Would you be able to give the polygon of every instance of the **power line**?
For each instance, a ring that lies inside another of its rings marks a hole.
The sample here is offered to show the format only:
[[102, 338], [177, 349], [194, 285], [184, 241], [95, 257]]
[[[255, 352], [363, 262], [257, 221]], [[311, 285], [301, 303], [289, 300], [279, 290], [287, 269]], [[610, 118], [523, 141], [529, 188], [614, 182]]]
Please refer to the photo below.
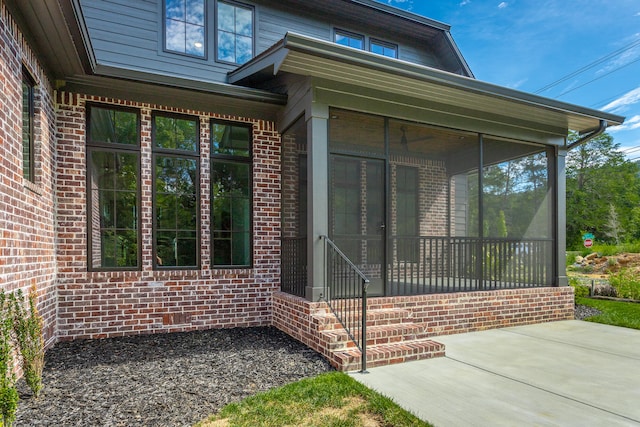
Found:
[[618, 55], [639, 45], [640, 45], [640, 39], [639, 39], [625, 46], [598, 59], [563, 77], [541, 88], [533, 93], [538, 94], [544, 92], [551, 88], [572, 78], [614, 57]]
[[607, 76], [621, 69], [640, 61], [640, 58], [620, 66], [606, 73], [586, 82], [586, 83], [580, 85], [567, 90], [559, 94], [556, 98], [564, 95], [578, 89], [583, 87], [591, 83]]

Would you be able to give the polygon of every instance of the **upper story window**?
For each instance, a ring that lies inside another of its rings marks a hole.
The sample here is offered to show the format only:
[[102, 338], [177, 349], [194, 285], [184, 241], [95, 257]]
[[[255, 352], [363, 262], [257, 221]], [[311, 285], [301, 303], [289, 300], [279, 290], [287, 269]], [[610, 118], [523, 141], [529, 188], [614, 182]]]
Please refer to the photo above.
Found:
[[164, 4], [165, 24], [165, 49], [171, 51], [199, 57], [205, 57], [206, 48], [205, 50], [206, 32], [205, 28], [206, 19], [205, 6], [206, 0], [165, 0]]
[[27, 71], [23, 68], [22, 89], [22, 141], [23, 163], [23, 177], [30, 181], [34, 181], [35, 164], [34, 153], [34, 123], [35, 111], [34, 90], [35, 84], [33, 79]]
[[212, 254], [214, 267], [249, 267], [252, 263], [251, 233], [252, 213], [252, 173], [251, 150], [252, 135], [251, 126], [212, 121], [211, 126], [211, 176]]
[[108, 106], [87, 105], [87, 168], [88, 256], [89, 270], [108, 269], [137, 269], [140, 264], [139, 224], [140, 200], [139, 194], [140, 168], [140, 122], [138, 110], [115, 108]]
[[220, 61], [236, 64], [243, 64], [249, 61], [253, 56], [254, 25], [253, 20], [253, 8], [235, 3], [223, 1], [217, 1], [216, 32], [216, 59]]
[[153, 157], [154, 172], [153, 177], [154, 182], [153, 191], [154, 225], [153, 229], [155, 254], [154, 268], [197, 268], [199, 264], [199, 153], [199, 119], [195, 117], [164, 113], [153, 114], [152, 121]]
[[341, 30], [336, 30], [334, 39], [335, 43], [346, 46], [358, 49], [364, 49], [364, 37], [365, 36]]
[[374, 39], [370, 39], [370, 52], [374, 53], [392, 58], [397, 58], [398, 50], [397, 45], [390, 43]]

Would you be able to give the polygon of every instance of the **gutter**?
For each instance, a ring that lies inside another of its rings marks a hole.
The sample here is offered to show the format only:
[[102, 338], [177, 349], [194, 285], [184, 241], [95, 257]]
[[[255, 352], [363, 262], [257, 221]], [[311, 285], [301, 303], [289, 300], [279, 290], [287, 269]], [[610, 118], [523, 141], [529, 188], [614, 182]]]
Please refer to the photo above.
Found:
[[575, 147], [581, 145], [598, 136], [602, 134], [607, 129], [608, 124], [606, 120], [600, 119], [598, 128], [587, 134], [567, 146], [567, 150], [570, 150]]

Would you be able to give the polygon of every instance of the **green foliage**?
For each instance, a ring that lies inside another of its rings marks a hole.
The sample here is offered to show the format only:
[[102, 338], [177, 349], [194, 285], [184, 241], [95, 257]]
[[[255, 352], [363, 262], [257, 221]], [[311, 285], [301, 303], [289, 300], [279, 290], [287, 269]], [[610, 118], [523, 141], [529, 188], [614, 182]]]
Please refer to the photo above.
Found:
[[344, 373], [338, 372], [331, 372], [312, 378], [306, 379], [250, 397], [239, 403], [227, 405], [215, 416], [196, 425], [203, 427], [218, 425], [216, 421], [227, 419], [228, 425], [239, 426], [323, 425], [331, 426], [352, 426], [363, 425], [359, 415], [367, 414], [379, 421], [379, 425], [392, 426], [429, 426], [427, 422], [422, 421], [399, 407], [391, 400], [369, 389]]
[[640, 329], [640, 304], [631, 302], [626, 302], [605, 300], [601, 300], [586, 298], [576, 298], [576, 303], [593, 307], [601, 311], [599, 315], [590, 317], [584, 320], [594, 322], [636, 329]]
[[[592, 232], [599, 239], [607, 240], [611, 243], [640, 238], [640, 212], [637, 208], [640, 204], [640, 178], [638, 165], [625, 159], [624, 155], [618, 150], [619, 146], [609, 134], [603, 134], [576, 148], [567, 154], [567, 244], [569, 248], [581, 249], [582, 245], [581, 237], [584, 231]], [[569, 137], [570, 142], [577, 140], [577, 135], [573, 134]]]
[[618, 297], [637, 300], [640, 300], [640, 274], [629, 269], [622, 269], [616, 273], [611, 274], [609, 277], [609, 282], [616, 290]]
[[42, 333], [43, 325], [43, 321], [37, 310], [36, 303], [37, 294], [34, 288], [29, 292], [28, 301], [29, 310], [25, 309], [25, 302], [21, 289], [12, 295], [12, 300], [14, 308], [14, 328], [18, 345], [22, 359], [22, 365], [25, 381], [32, 391], [35, 397], [37, 398], [42, 387], [42, 374], [44, 366], [44, 341]]
[[0, 293], [0, 414], [2, 417], [2, 426], [11, 426], [15, 418], [19, 397], [16, 388], [16, 377], [14, 371], [13, 355], [14, 351], [12, 344], [13, 320], [12, 306], [3, 290]]
[[586, 297], [590, 296], [590, 289], [588, 286], [580, 284], [579, 280], [575, 277], [570, 277], [569, 280], [569, 285], [573, 287], [574, 289], [574, 294], [576, 298], [581, 297]]

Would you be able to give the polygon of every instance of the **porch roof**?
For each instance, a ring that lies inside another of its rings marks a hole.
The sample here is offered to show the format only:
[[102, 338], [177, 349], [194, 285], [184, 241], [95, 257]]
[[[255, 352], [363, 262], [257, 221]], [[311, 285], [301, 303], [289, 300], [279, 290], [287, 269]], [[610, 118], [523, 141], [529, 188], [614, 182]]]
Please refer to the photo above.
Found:
[[276, 76], [287, 74], [307, 76], [348, 85], [367, 91], [372, 90], [388, 94], [390, 102], [407, 105], [417, 102], [424, 108], [441, 109], [454, 116], [537, 131], [542, 130], [560, 136], [566, 136], [568, 129], [583, 134], [597, 129], [603, 120], [609, 125], [619, 125], [624, 121], [624, 117], [535, 95], [424, 66], [342, 46], [337, 44], [293, 33], [288, 33], [285, 37], [273, 46], [244, 65], [229, 73], [229, 82], [237, 85], [266, 88]]

